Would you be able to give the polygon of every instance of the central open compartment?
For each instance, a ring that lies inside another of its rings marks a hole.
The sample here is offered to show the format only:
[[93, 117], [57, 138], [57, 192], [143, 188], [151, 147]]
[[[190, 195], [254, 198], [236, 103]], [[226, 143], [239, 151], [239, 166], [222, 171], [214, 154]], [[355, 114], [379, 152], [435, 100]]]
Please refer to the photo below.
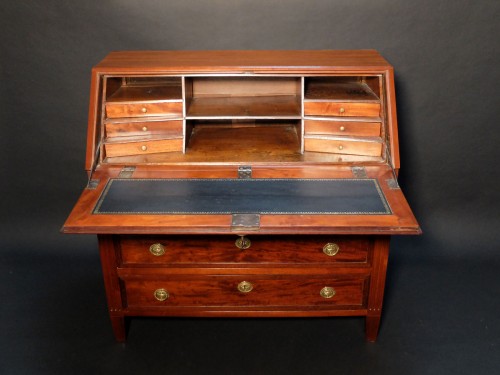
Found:
[[186, 118], [255, 118], [301, 118], [301, 79], [297, 77], [186, 77], [185, 81], [186, 101]]
[[300, 154], [300, 120], [263, 120], [254, 119], [250, 120], [186, 120], [186, 155], [208, 155], [212, 158], [220, 161], [237, 159], [243, 161], [270, 158], [278, 160], [282, 157], [287, 157]]

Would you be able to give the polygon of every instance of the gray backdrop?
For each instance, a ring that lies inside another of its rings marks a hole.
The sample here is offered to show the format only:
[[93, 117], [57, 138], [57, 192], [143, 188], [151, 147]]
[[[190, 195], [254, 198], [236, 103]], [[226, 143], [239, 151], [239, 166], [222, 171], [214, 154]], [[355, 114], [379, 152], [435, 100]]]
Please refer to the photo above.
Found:
[[[102, 314], [95, 318], [103, 320], [103, 332], [110, 328], [106, 319], [95, 239], [91, 236], [61, 235], [58, 231], [86, 183], [84, 167], [90, 68], [112, 50], [188, 49], [377, 49], [395, 67], [401, 154], [401, 185], [424, 231], [421, 237], [400, 237], [393, 240], [392, 261], [395, 265], [429, 265], [439, 277], [428, 287], [440, 289], [444, 283], [461, 277], [460, 272], [475, 274], [482, 290], [500, 292], [499, 278], [493, 276], [486, 284], [480, 277], [484, 267], [500, 265], [500, 196], [498, 167], [500, 135], [498, 82], [500, 5], [496, 0], [412, 1], [380, 0], [286, 0], [222, 0], [206, 1], [184, 0], [96, 0], [80, 1], [31, 0], [2, 3], [0, 15], [0, 64], [1, 186], [2, 206], [0, 265], [3, 272], [0, 299], [9, 302], [0, 309], [11, 328], [3, 346], [16, 374], [30, 369], [47, 370], [57, 362], [54, 356], [45, 367], [29, 367], [19, 349], [25, 342], [19, 339], [17, 324], [24, 324], [19, 314], [28, 309], [38, 313], [38, 321], [29, 320], [34, 331], [44, 329], [47, 320], [55, 327], [58, 301], [50, 288], [67, 283], [82, 293], [81, 272], [89, 266], [94, 294], [89, 292], [88, 302]], [[499, 350], [498, 322], [490, 322], [490, 336], [482, 341], [487, 348]], [[30, 297], [43, 284], [46, 299], [39, 297], [29, 303], [22, 296]], [[459, 273], [447, 276], [446, 265], [461, 267]], [[454, 309], [468, 300], [451, 301], [447, 308]], [[69, 297], [67, 311], [80, 307]], [[28, 352], [36, 356], [41, 346], [33, 345]], [[65, 296], [71, 296], [71, 290], [64, 290]], [[492, 305], [477, 308], [487, 311]], [[435, 295], [436, 301], [446, 297]]]

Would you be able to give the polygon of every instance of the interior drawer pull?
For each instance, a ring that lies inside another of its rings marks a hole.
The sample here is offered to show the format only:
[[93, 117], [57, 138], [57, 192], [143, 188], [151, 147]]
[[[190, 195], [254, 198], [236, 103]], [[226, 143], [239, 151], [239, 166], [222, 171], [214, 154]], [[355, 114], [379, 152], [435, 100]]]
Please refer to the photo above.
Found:
[[156, 244], [152, 244], [149, 248], [150, 253], [155, 256], [160, 256], [164, 255], [166, 251], [165, 246], [159, 243], [154, 243]]
[[331, 287], [325, 286], [325, 287], [321, 289], [320, 293], [321, 297], [322, 297], [326, 299], [332, 298], [336, 293], [335, 289]]
[[158, 289], [157, 288], [154, 292], [154, 297], [159, 301], [164, 301], [168, 299], [169, 298], [169, 294], [167, 290], [162, 288]]
[[327, 255], [332, 257], [336, 255], [339, 252], [340, 248], [336, 243], [327, 243], [323, 248], [323, 253]]

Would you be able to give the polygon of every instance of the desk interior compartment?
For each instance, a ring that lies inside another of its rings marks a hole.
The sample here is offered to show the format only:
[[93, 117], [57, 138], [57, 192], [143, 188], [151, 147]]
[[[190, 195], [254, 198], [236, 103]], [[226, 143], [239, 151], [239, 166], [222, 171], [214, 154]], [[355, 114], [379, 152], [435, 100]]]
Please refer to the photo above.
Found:
[[193, 118], [227, 117], [250, 118], [256, 117], [275, 118], [301, 118], [301, 79], [297, 77], [232, 77], [194, 77], [186, 78], [185, 86], [186, 94], [186, 116]]

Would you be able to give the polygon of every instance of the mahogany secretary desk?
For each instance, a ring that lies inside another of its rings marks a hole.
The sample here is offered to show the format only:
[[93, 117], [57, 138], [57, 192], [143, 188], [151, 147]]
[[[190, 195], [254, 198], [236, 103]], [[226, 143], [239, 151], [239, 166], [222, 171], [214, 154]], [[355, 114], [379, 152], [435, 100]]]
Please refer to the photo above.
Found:
[[398, 185], [399, 154], [393, 68], [374, 50], [355, 51], [147, 51], [113, 52], [92, 69], [86, 163], [89, 181], [63, 228], [64, 233], [97, 233], [111, 323], [117, 341], [125, 341], [125, 318], [136, 316], [251, 317], [293, 317], [360, 316], [366, 318], [366, 340], [376, 341], [384, 293], [390, 235], [420, 233], [420, 229]]

